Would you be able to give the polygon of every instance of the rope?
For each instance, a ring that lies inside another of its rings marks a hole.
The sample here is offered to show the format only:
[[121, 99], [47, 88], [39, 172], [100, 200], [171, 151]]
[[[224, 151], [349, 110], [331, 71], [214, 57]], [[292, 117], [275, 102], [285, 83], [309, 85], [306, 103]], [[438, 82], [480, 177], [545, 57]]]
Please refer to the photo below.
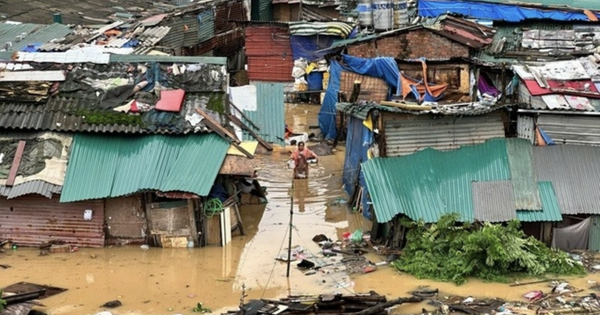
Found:
[[219, 213], [223, 210], [222, 203], [218, 198], [212, 198], [207, 201], [204, 208], [204, 213], [205, 217], [210, 219], [211, 218], [215, 215]]

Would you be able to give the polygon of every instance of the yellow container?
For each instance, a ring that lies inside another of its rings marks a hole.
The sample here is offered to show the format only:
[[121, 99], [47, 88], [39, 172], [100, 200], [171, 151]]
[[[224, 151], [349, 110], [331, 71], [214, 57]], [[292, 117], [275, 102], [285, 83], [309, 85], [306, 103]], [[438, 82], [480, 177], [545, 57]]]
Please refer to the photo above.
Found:
[[326, 90], [328, 85], [329, 79], [329, 72], [324, 72], [323, 75], [323, 89]]

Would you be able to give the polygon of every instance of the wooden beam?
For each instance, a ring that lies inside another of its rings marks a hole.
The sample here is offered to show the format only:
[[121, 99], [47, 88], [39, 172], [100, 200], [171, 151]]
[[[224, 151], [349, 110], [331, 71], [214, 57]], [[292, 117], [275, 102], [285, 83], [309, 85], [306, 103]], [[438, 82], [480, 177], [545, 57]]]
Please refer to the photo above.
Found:
[[200, 109], [196, 108], [196, 112], [202, 116], [206, 121], [205, 123], [208, 122], [215, 128], [219, 130], [224, 134], [229, 137], [236, 143], [240, 144], [240, 140], [237, 137], [222, 126], [205, 112]]
[[253, 127], [260, 131], [260, 127], [255, 124], [251, 119], [244, 114], [242, 110], [238, 108], [235, 104], [231, 103], [230, 102], [231, 107], [232, 107], [237, 111], [239, 112], [242, 117], [243, 118], [247, 120]]
[[22, 157], [26, 143], [26, 141], [22, 140], [20, 140], [18, 144], [11, 168], [9, 172], [8, 178], [5, 184], [7, 186], [13, 186]]
[[250, 133], [253, 137], [257, 139], [259, 143], [269, 151], [273, 151], [273, 147], [267, 142], [257, 134], [243, 122], [237, 117], [233, 115], [228, 115], [228, 117], [233, 123], [237, 125], [242, 129]]
[[206, 113], [199, 109], [196, 109], [197, 112], [204, 117], [205, 117], [205, 123], [207, 126], [209, 128], [231, 144], [232, 145], [249, 158], [252, 159], [254, 158], [253, 154], [252, 154], [239, 145], [239, 140], [234, 136], [230, 132], [224, 128], [218, 123], [208, 116]]

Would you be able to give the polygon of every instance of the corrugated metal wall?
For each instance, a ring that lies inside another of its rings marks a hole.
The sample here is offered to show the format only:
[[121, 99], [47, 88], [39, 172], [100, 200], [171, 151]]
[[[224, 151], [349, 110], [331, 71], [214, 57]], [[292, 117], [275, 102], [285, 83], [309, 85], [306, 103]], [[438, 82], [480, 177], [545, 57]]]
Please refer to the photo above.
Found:
[[215, 10], [215, 29], [217, 34], [223, 33], [235, 28], [237, 26], [235, 21], [242, 21], [247, 20], [246, 12], [242, 1], [234, 3], [230, 2], [219, 5]]
[[[256, 83], [257, 93], [257, 101], [258, 107], [256, 111], [249, 111], [245, 110], [244, 112], [248, 118], [254, 122], [260, 129], [254, 131], [268, 142], [280, 145], [284, 144], [285, 123], [284, 100], [284, 95], [283, 84], [279, 83]], [[250, 140], [255, 141], [254, 137], [244, 131], [243, 136], [244, 140]]]
[[199, 26], [198, 33], [199, 42], [204, 42], [213, 38], [215, 34], [215, 22], [214, 11], [211, 9], [198, 13], [197, 17]]
[[596, 215], [592, 215], [591, 218], [592, 222], [591, 223], [589, 237], [589, 250], [597, 252], [600, 251], [600, 216]]
[[[105, 237], [103, 228], [104, 218], [104, 204], [102, 200], [92, 200], [83, 202], [65, 203], [59, 203], [59, 197], [49, 199], [39, 195], [28, 195], [9, 200], [4, 197], [0, 197], [0, 239], [12, 239], [18, 246], [37, 246], [44, 242], [55, 239], [60, 239], [69, 244], [88, 247], [103, 247]], [[88, 221], [84, 220], [83, 215], [86, 209], [93, 210], [92, 220]]]
[[170, 27], [170, 31], [161, 41], [162, 45], [172, 48], [177, 51], [182, 47], [187, 47], [196, 45], [200, 42], [198, 34], [199, 34], [199, 26], [197, 16], [187, 15], [182, 17], [178, 16], [171, 17], [168, 21], [165, 22], [165, 26]]
[[371, 220], [373, 215], [368, 211], [369, 206], [368, 191], [365, 179], [363, 173], [360, 169], [359, 165], [363, 162], [368, 160], [367, 152], [373, 140], [372, 132], [362, 124], [364, 120], [348, 115], [349, 119], [347, 126], [348, 130], [346, 142], [346, 146], [343, 173], [343, 182], [345, 191], [350, 195], [355, 188], [357, 179], [359, 184], [363, 189], [362, 199], [363, 215]]
[[251, 0], [251, 20], [258, 21], [272, 21], [273, 17], [272, 0]]
[[544, 130], [556, 144], [568, 144], [587, 145], [600, 146], [600, 125], [597, 117], [572, 115], [547, 115], [541, 114], [537, 120], [538, 126]]
[[270, 26], [248, 26], [245, 30], [245, 35], [246, 39], [245, 44], [248, 63], [248, 76], [250, 80], [265, 81], [288, 82], [294, 81], [291, 75], [293, 64], [293, 58], [289, 35], [287, 26]]
[[533, 117], [523, 115], [519, 115], [517, 122], [517, 133], [518, 137], [529, 140], [532, 145], [535, 141], [535, 125]]
[[451, 150], [456, 149], [463, 145], [469, 145], [482, 143], [491, 138], [505, 137], [504, 126], [501, 117], [499, 113], [490, 113], [490, 114], [478, 116], [467, 116], [457, 117], [445, 116], [434, 119], [429, 115], [413, 116], [409, 119], [389, 120], [385, 122], [385, 129], [386, 151], [387, 156], [398, 156], [410, 154], [423, 149], [430, 147], [440, 150]]

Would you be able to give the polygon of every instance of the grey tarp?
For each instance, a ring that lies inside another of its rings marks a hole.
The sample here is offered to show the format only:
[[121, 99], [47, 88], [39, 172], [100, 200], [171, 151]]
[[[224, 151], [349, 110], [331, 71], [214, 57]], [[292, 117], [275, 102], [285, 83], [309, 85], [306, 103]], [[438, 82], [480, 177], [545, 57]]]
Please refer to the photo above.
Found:
[[591, 223], [591, 219], [587, 218], [581, 222], [564, 228], [554, 228], [553, 233], [552, 247], [567, 251], [578, 249], [585, 250], [588, 248], [589, 232]]

